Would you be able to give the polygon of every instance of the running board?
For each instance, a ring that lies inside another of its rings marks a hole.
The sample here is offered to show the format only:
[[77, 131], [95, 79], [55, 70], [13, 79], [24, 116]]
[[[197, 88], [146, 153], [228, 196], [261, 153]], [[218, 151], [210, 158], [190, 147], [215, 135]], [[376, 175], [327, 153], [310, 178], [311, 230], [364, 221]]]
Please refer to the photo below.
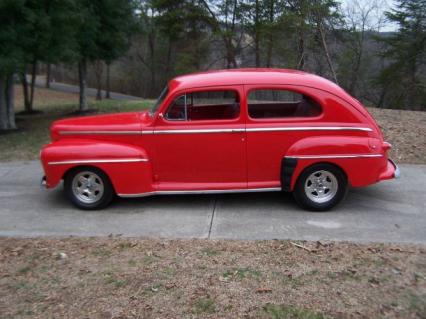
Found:
[[179, 190], [175, 191], [159, 191], [149, 192], [137, 194], [117, 194], [117, 196], [125, 198], [141, 197], [145, 197], [157, 195], [180, 195], [203, 194], [217, 194], [236, 193], [240, 193], [263, 192], [270, 192], [281, 191], [281, 187], [277, 187], [275, 188], [266, 188], [244, 189], [240, 189], [218, 190], [193, 190], [183, 191]]

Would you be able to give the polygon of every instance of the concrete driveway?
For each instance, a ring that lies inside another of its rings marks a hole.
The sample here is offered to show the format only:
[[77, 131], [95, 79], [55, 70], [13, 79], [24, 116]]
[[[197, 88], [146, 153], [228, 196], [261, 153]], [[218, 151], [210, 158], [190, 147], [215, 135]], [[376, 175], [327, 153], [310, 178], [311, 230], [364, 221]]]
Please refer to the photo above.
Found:
[[298, 208], [290, 194], [272, 193], [253, 193], [249, 194], [160, 196], [137, 199], [117, 199], [107, 210], [91, 212], [77, 210], [71, 206], [62, 194], [62, 186], [54, 190], [43, 190], [38, 186], [42, 171], [39, 162], [20, 162], [18, 163], [0, 163], [0, 236], [100, 236], [112, 234], [120, 234], [127, 236], [182, 238], [274, 239], [333, 240], [396, 242], [426, 243], [426, 165], [401, 165], [402, 179], [384, 182], [362, 189], [353, 189], [343, 204], [333, 211], [325, 213], [309, 213]]

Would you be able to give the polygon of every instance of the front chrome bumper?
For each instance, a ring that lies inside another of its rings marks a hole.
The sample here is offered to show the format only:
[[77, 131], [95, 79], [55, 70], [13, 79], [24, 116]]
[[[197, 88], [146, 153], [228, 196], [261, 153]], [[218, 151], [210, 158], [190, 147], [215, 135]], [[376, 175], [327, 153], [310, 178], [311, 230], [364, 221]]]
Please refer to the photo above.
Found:
[[388, 159], [395, 168], [394, 174], [394, 178], [396, 179], [400, 178], [400, 170], [398, 166], [393, 160], [389, 159]]

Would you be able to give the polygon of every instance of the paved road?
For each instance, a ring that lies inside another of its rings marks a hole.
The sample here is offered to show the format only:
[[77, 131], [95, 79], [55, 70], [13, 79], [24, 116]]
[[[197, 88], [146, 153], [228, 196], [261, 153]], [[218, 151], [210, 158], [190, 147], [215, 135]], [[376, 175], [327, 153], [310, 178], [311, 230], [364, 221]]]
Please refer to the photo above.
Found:
[[130, 236], [181, 238], [275, 239], [336, 240], [426, 243], [426, 165], [401, 165], [402, 179], [384, 182], [365, 188], [352, 190], [345, 202], [332, 212], [322, 213], [312, 213], [303, 211], [298, 208], [289, 194], [273, 193], [255, 193], [249, 194], [161, 196], [137, 199], [118, 199], [107, 210], [91, 212], [82, 211], [72, 208], [61, 192], [61, 187], [49, 191], [40, 189], [38, 185], [42, 172], [38, 162], [22, 162], [18, 163], [0, 163], [0, 236], [62, 236], [71, 235], [84, 236], [118, 234]]
[[[73, 93], [79, 94], [79, 87], [77, 86], [56, 82], [50, 82], [50, 89], [62, 92]], [[141, 100], [141, 98], [129, 95], [114, 92], [110, 92], [111, 99], [116, 100], [132, 100], [136, 101]], [[36, 80], [36, 86], [45, 88], [45, 81], [44, 77], [38, 77]], [[87, 88], [87, 95], [92, 97], [96, 97], [97, 91], [95, 88]], [[106, 93], [102, 89], [102, 97], [104, 97]]]

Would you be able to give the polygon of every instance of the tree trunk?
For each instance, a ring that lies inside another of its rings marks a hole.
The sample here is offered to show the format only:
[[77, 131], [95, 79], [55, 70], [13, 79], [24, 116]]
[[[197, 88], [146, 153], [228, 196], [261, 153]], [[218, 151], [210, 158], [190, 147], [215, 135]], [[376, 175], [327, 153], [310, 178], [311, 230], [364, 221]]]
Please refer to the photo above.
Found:
[[102, 82], [103, 66], [102, 61], [99, 60], [94, 63], [94, 67], [96, 80], [96, 87], [97, 89], [96, 100], [102, 100]]
[[0, 77], [0, 130], [7, 130], [8, 128], [8, 120], [6, 102], [6, 97], [5, 95], [6, 91], [6, 87], [5, 83], [4, 78], [1, 74]]
[[5, 130], [16, 129], [14, 109], [14, 91], [13, 74], [6, 76], [0, 76], [0, 130]]
[[15, 117], [14, 108], [14, 73], [10, 74], [6, 82], [7, 87], [6, 88], [6, 104], [8, 117], [8, 121], [9, 129], [16, 129]]
[[29, 90], [28, 82], [26, 77], [26, 73], [25, 71], [20, 75], [21, 77], [22, 86], [24, 98], [24, 103], [25, 111], [29, 113], [30, 111], [31, 113], [31, 106]]
[[269, 17], [269, 28], [270, 26], [269, 33], [267, 49], [266, 66], [267, 68], [268, 66], [268, 68], [272, 66], [272, 53], [274, 41], [273, 36], [272, 27], [274, 20], [274, 0], [270, 0]]
[[232, 39], [225, 39], [226, 57], [227, 69], [236, 68], [237, 68], [237, 64], [235, 54], [235, 49], [232, 43]]
[[108, 62], [107, 61], [106, 68], [106, 93], [105, 98], [109, 99], [111, 98], [110, 95], [110, 64], [112, 63]]
[[86, 59], [82, 59], [79, 63], [78, 67], [79, 71], [79, 85], [80, 89], [79, 100], [79, 111], [86, 111], [88, 110], [88, 106], [86, 93], [87, 83], [87, 64]]
[[328, 65], [332, 74], [334, 80], [337, 85], [338, 83], [337, 76], [334, 69], [331, 59], [328, 49], [327, 42], [326, 44], [325, 36], [321, 21], [318, 21], [317, 23], [318, 27], [318, 31], [319, 31], [323, 48], [326, 58]]
[[255, 21], [254, 26], [255, 30], [254, 34], [255, 50], [255, 65], [257, 68], [260, 67], [260, 34], [259, 30], [260, 26], [259, 19], [259, 0], [256, 0], [255, 5]]
[[29, 112], [32, 112], [34, 108], [33, 107], [34, 98], [35, 84], [37, 69], [37, 62], [38, 61], [34, 60], [32, 66], [31, 79], [30, 98], [30, 107]]
[[304, 35], [302, 31], [299, 34], [298, 53], [298, 62], [297, 69], [302, 70], [304, 70], [305, 60], [305, 50]]
[[354, 51], [357, 53], [354, 69], [353, 67], [353, 75], [349, 85], [349, 93], [354, 96], [356, 95], [356, 92], [358, 85], [359, 74], [363, 57], [365, 31], [362, 27], [360, 38], [358, 42], [357, 40], [358, 46]]
[[46, 79], [45, 86], [46, 88], [50, 88], [51, 76], [51, 65], [49, 62], [46, 66]]

